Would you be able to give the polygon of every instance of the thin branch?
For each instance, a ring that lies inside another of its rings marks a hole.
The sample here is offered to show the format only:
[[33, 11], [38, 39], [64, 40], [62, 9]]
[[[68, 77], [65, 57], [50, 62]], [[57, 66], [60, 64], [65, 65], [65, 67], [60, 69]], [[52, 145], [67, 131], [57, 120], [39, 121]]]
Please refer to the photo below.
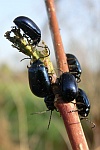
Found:
[[49, 20], [51, 32], [52, 34], [53, 42], [55, 50], [56, 57], [57, 63], [59, 69], [64, 72], [69, 71], [68, 67], [69, 66], [65, 64], [67, 63], [66, 61], [66, 57], [65, 55], [63, 46], [62, 41], [59, 30], [58, 22], [57, 22], [55, 10], [53, 2], [53, 0], [46, 0], [47, 11], [48, 13]]
[[[55, 105], [59, 111], [62, 117], [68, 134], [73, 150], [87, 150], [89, 149], [86, 141], [82, 127], [79, 119], [78, 114], [77, 112], [71, 112], [72, 110], [76, 110], [76, 106], [74, 104], [70, 103], [64, 103], [62, 99], [61, 98], [57, 98]], [[59, 30], [59, 28], [56, 16], [55, 8], [54, 4], [54, 0], [45, 0], [47, 10], [49, 21], [51, 31], [54, 44], [56, 59], [57, 59], [57, 63], [59, 70], [61, 70], [63, 72], [68, 72], [68, 65], [67, 63], [65, 54], [63, 46], [62, 41]], [[72, 113], [67, 113], [70, 112]]]

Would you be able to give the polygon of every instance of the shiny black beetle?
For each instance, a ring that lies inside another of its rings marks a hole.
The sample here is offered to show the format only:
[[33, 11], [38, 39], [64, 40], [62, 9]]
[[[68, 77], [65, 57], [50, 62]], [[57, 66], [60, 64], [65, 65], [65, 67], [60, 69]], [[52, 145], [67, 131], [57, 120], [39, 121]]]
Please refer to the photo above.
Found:
[[56, 111], [56, 107], [54, 106], [54, 102], [55, 96], [52, 92], [51, 94], [45, 97], [44, 100], [45, 103], [48, 109], [49, 110], [53, 111], [55, 109]]
[[55, 108], [54, 103], [55, 95], [52, 93], [54, 92], [50, 93], [50, 95], [46, 96], [44, 99], [44, 101], [48, 109], [47, 111], [51, 111], [50, 117], [47, 129], [49, 129], [50, 124], [52, 115], [52, 113], [55, 109], [57, 112], [56, 106]]
[[30, 67], [28, 67], [28, 71], [29, 85], [31, 90], [33, 94], [39, 97], [42, 97], [43, 98], [49, 95], [50, 95], [51, 91], [52, 91], [51, 89], [51, 85], [50, 78], [48, 74], [48, 72], [46, 68], [43, 63], [44, 62], [39, 61], [41, 60], [36, 60], [36, 61], [32, 63]]
[[22, 29], [25, 34], [30, 37], [32, 41], [32, 45], [36, 45], [40, 42], [41, 38], [41, 32], [39, 28], [30, 18], [24, 16], [20, 16], [16, 18], [15, 18], [13, 22], [17, 25], [19, 29]]
[[78, 114], [83, 117], [87, 117], [90, 111], [90, 104], [89, 99], [88, 99], [86, 94], [83, 90], [79, 88], [78, 90], [78, 94], [76, 98], [76, 105], [78, 109]]
[[73, 101], [76, 97], [77, 96], [78, 88], [75, 77], [70, 73], [68, 72], [66, 72], [62, 74], [59, 79], [59, 84], [61, 95], [64, 101], [65, 102], [69, 102]]
[[73, 75], [75, 76], [77, 82], [80, 82], [82, 80], [80, 78], [82, 71], [80, 64], [77, 58], [72, 54], [66, 54], [67, 58], [68, 68], [69, 66], [69, 72]]
[[78, 90], [78, 94], [76, 100], [76, 105], [78, 109], [77, 112], [78, 110], [78, 114], [82, 117], [80, 118], [81, 120], [84, 119], [93, 125], [92, 126], [91, 128], [94, 128], [96, 126], [95, 123], [88, 119], [87, 116], [89, 115], [90, 109], [90, 103], [88, 98], [86, 94], [83, 90], [79, 88]]

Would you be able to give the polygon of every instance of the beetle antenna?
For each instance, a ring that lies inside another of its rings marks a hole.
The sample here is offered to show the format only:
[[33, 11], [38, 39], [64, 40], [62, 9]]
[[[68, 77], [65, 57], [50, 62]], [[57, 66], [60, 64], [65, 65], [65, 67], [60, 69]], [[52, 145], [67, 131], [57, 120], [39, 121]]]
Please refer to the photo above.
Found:
[[39, 112], [31, 113], [30, 115], [38, 114], [42, 114], [48, 112], [46, 111], [51, 111], [49, 109], [41, 112]]
[[20, 60], [20, 62], [26, 59], [31, 59], [31, 57], [27, 58], [24, 58]]
[[91, 125], [92, 123], [91, 129], [95, 128], [95, 126], [96, 126], [94, 122], [93, 122], [87, 118], [83, 117], [81, 117], [80, 120], [86, 119], [84, 120], [88, 121]]
[[54, 111], [51, 110], [49, 121], [47, 129], [49, 129], [52, 116], [52, 112]]
[[[49, 109], [41, 112], [39, 112], [31, 113], [30, 115], [40, 114], [47, 113], [45, 112], [50, 111]], [[50, 115], [48, 126], [47, 129], [49, 129], [52, 116], [52, 111], [53, 113], [52, 109]]]

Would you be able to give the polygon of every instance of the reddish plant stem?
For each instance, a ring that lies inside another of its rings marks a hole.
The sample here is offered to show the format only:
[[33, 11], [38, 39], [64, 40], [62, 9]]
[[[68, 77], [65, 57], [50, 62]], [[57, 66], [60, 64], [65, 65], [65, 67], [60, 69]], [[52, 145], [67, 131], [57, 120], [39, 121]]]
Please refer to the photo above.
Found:
[[59, 70], [62, 70], [59, 72], [63, 73], [61, 71], [65, 72], [70, 70], [68, 68], [68, 65], [66, 65], [67, 61], [66, 63], [66, 57], [65, 55], [63, 46], [62, 41], [59, 30], [58, 22], [55, 20], [56, 16], [54, 5], [52, 0], [46, 0], [47, 11], [48, 13], [49, 21], [52, 35], [54, 47], [55, 47], [55, 51], [57, 63]]
[[[56, 95], [57, 99], [57, 102], [56, 100], [55, 105], [59, 111], [63, 119], [65, 126], [66, 129], [69, 137], [69, 139], [71, 143], [73, 150], [87, 150], [89, 149], [86, 141], [82, 127], [79, 119], [78, 114], [77, 112], [71, 112], [72, 110], [76, 110], [76, 106], [74, 104], [70, 103], [64, 103], [61, 97], [59, 98], [60, 97]], [[66, 58], [63, 46], [62, 41], [59, 30], [59, 28], [56, 16], [55, 8], [54, 4], [54, 0], [45, 0], [48, 15], [49, 19], [49, 22], [53, 39], [55, 51], [57, 62], [57, 63], [59, 70], [62, 70], [62, 72], [68, 72], [68, 65], [66, 61]]]

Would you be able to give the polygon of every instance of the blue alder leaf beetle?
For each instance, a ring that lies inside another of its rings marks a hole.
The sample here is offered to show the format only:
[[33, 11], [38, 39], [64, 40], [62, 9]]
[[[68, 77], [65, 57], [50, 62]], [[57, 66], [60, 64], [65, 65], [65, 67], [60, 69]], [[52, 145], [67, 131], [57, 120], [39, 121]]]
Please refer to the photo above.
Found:
[[83, 90], [79, 88], [78, 90], [78, 94], [76, 98], [76, 105], [78, 109], [78, 114], [83, 117], [87, 117], [90, 111], [90, 103], [88, 98], [86, 94]]
[[57, 109], [54, 105], [55, 95], [53, 93], [49, 93], [51, 94], [47, 96], [44, 98], [44, 101], [48, 109], [47, 111], [51, 111], [50, 117], [48, 125], [48, 129], [47, 127], [48, 130], [50, 125], [52, 113], [55, 109], [57, 112]]
[[60, 93], [64, 101], [65, 102], [69, 102], [73, 101], [76, 97], [78, 92], [78, 88], [75, 77], [70, 73], [68, 72], [66, 72], [62, 74], [58, 80], [58, 82], [60, 90], [61, 93]]
[[47, 96], [51, 93], [52, 89], [51, 88], [51, 83], [50, 78], [48, 74], [48, 72], [42, 61], [40, 61], [39, 59], [35, 61], [30, 65], [32, 66], [28, 67], [28, 71], [29, 85], [31, 90], [33, 94], [39, 97], [43, 98]]
[[77, 82], [80, 82], [82, 80], [80, 78], [82, 71], [80, 64], [78, 60], [75, 56], [76, 55], [70, 54], [66, 54], [67, 58], [68, 68], [69, 66], [69, 71], [71, 74], [75, 76]]
[[19, 29], [22, 29], [25, 34], [26, 35], [31, 38], [32, 42], [32, 45], [36, 45], [40, 42], [41, 38], [41, 31], [37, 25], [34, 23], [36, 22], [34, 22], [29, 18], [25, 16], [20, 16], [16, 18], [15, 18], [13, 22], [16, 24]]
[[55, 95], [53, 93], [49, 93], [51, 94], [47, 96], [44, 98], [44, 101], [48, 109], [49, 110], [53, 111], [55, 109], [56, 111], [56, 106], [55, 108], [54, 103]]
[[[89, 116], [90, 108], [90, 103], [88, 98], [86, 94], [83, 90], [79, 88], [78, 91], [78, 93], [76, 99], [76, 105], [78, 110], [75, 110], [79, 112], [77, 113], [82, 117], [80, 118], [81, 120], [84, 119], [92, 124], [92, 127], [90, 128], [94, 128], [95, 127], [95, 123], [94, 123], [87, 118], [88, 114]], [[71, 111], [74, 112], [76, 111]]]

